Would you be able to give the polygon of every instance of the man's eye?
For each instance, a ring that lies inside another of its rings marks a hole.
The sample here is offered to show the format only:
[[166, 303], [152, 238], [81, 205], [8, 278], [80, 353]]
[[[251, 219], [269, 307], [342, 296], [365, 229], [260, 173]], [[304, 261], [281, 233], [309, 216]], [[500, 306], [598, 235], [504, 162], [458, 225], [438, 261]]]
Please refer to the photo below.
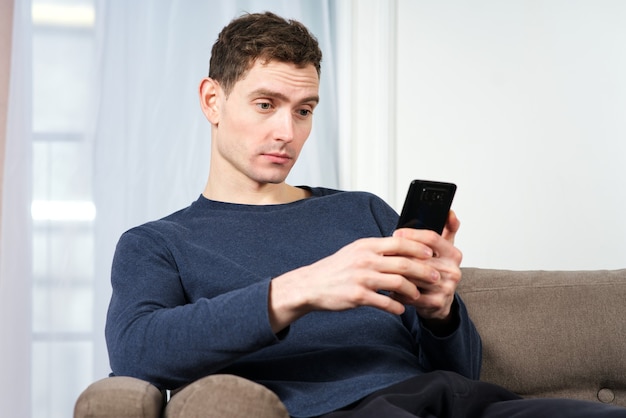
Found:
[[298, 112], [300, 116], [305, 117], [310, 116], [312, 113], [312, 111], [307, 109], [302, 109], [298, 111]]
[[271, 108], [271, 104], [268, 102], [260, 102], [262, 103], [257, 103], [257, 106], [262, 110], [270, 110]]

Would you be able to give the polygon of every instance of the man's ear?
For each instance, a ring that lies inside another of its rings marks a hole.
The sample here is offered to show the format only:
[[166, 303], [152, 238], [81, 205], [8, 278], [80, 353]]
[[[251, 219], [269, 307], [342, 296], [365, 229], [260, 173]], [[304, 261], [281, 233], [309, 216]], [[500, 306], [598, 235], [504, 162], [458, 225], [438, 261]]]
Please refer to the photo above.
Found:
[[221, 88], [215, 80], [207, 77], [200, 82], [199, 89], [199, 95], [201, 108], [207, 119], [214, 125], [218, 125], [219, 119], [219, 101], [218, 99], [221, 92]]

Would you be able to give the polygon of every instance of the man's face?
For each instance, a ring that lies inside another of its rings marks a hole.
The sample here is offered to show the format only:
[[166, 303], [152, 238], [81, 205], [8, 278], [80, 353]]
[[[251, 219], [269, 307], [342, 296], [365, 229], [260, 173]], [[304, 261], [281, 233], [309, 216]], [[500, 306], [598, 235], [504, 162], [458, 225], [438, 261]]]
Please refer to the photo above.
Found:
[[233, 181], [252, 181], [259, 185], [270, 183], [282, 183], [295, 163], [303, 146], [311, 131], [313, 111], [318, 102], [319, 80], [317, 72], [312, 65], [300, 69], [292, 64], [277, 62], [262, 63], [257, 61], [243, 78], [236, 83], [228, 96], [220, 89], [218, 94], [219, 116], [214, 126], [211, 164], [216, 165], [222, 179]]

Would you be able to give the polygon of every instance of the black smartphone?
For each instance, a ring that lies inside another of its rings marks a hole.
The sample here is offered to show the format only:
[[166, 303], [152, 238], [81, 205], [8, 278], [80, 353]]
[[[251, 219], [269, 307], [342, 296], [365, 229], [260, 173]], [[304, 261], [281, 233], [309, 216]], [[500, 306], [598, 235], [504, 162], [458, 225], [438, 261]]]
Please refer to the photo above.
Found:
[[422, 180], [413, 180], [410, 185], [403, 207], [398, 223], [397, 228], [401, 228], [410, 227], [418, 229], [429, 229], [441, 234], [445, 226], [453, 199], [456, 191], [456, 185], [452, 183], [439, 182]]

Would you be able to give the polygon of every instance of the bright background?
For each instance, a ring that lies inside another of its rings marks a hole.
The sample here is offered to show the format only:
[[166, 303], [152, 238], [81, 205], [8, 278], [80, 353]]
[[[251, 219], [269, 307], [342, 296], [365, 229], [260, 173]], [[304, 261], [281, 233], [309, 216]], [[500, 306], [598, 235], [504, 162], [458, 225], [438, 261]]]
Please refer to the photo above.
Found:
[[412, 0], [218, 1], [174, 2], [167, 0], [26, 0], [14, 2], [11, 71], [2, 192], [0, 277], [0, 409], [10, 417], [69, 417], [80, 390], [109, 372], [103, 336], [104, 317], [110, 295], [109, 270], [115, 243], [124, 229], [169, 213], [192, 202], [203, 189], [208, 167], [210, 129], [197, 105], [196, 88], [208, 69], [210, 48], [220, 28], [242, 11], [270, 10], [305, 22], [318, 37], [324, 51], [321, 103], [316, 113], [314, 131], [289, 182], [375, 192], [399, 210], [411, 178], [454, 181], [459, 186], [454, 206], [463, 223], [457, 242], [465, 254], [464, 265], [488, 268], [533, 269], [596, 269], [625, 267], [626, 221], [621, 214], [626, 206], [626, 2], [615, 0], [488, 0], [432, 2]]
[[596, 269], [625, 267], [626, 242], [626, 81], [626, 2], [615, 0], [585, 1], [478, 0], [441, 2], [401, 0], [394, 2], [354, 2], [352, 9], [351, 70], [346, 74], [340, 71], [340, 96], [346, 80], [352, 85], [342, 121], [351, 120], [350, 128], [340, 125], [346, 135], [340, 135], [342, 184], [348, 187], [376, 191], [399, 210], [411, 178], [453, 181], [459, 186], [453, 207], [463, 223], [456, 242], [463, 251], [465, 266], [517, 269]]

